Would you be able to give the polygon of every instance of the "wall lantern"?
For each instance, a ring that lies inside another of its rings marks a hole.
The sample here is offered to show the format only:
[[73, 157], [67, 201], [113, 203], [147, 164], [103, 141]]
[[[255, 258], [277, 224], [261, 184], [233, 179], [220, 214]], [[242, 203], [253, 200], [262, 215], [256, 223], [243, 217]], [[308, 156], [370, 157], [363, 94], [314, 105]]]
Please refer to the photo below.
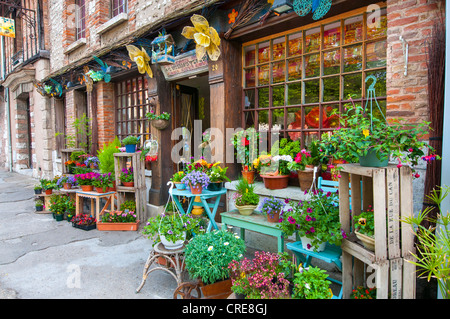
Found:
[[281, 14], [289, 11], [293, 9], [292, 1], [288, 0], [276, 0], [273, 2], [272, 9], [273, 11], [279, 14]]
[[157, 63], [161, 65], [165, 65], [174, 63], [175, 61], [174, 56], [175, 58], [175, 43], [172, 36], [169, 34], [166, 35], [164, 31], [161, 35], [156, 38], [151, 42], [152, 50], [152, 62]]

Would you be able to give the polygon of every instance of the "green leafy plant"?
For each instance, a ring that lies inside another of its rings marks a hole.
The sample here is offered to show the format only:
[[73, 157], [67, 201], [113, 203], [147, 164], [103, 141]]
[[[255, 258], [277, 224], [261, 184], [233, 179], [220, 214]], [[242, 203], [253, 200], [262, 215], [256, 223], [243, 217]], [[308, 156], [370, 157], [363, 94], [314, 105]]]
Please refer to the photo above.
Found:
[[[415, 217], [406, 217], [401, 219], [401, 222], [411, 226], [418, 240], [416, 245], [417, 253], [411, 254], [415, 257], [416, 261], [406, 261], [418, 266], [419, 276], [426, 277], [429, 282], [431, 278], [436, 278], [441, 294], [444, 299], [450, 299], [450, 213], [442, 212], [441, 205], [450, 192], [450, 186], [445, 186], [433, 190], [430, 195], [426, 195], [428, 199], [437, 206], [439, 212], [436, 217], [432, 217], [431, 213], [434, 207], [429, 206]], [[430, 222], [433, 227], [424, 227], [424, 221]]]
[[116, 136], [112, 143], [110, 143], [103, 145], [103, 146], [98, 152], [99, 165], [99, 169], [101, 173], [111, 173], [113, 177], [114, 175], [114, 153], [116, 153], [121, 152], [117, 149], [122, 145], [117, 137]]
[[133, 182], [134, 180], [133, 167], [125, 168], [127, 167], [123, 168], [121, 173], [120, 174], [119, 178], [121, 182]]
[[185, 176], [185, 172], [183, 171], [179, 171], [177, 172], [172, 176], [171, 181], [176, 182], [181, 182], [181, 179]]
[[42, 207], [44, 204], [42, 200], [36, 200], [35, 205], [37, 207]]
[[361, 212], [359, 216], [353, 216], [353, 220], [355, 225], [355, 230], [370, 237], [374, 237], [374, 213], [373, 209], [369, 204], [369, 209], [366, 211]]
[[245, 243], [240, 237], [233, 233], [223, 230], [215, 230], [210, 232], [198, 234], [190, 240], [185, 249], [185, 260], [186, 268], [191, 278], [200, 278], [204, 284], [211, 284], [229, 278], [230, 274], [228, 267], [229, 263], [235, 260], [240, 260], [245, 252]]
[[223, 168], [218, 165], [214, 165], [216, 166], [213, 166], [209, 169], [207, 174], [209, 175], [210, 181], [211, 182], [218, 182], [229, 181], [230, 183], [230, 179], [226, 176], [226, 174], [228, 167], [225, 167]]
[[258, 205], [260, 197], [259, 195], [254, 192], [255, 186], [254, 184], [249, 184], [247, 180], [241, 177], [238, 181], [235, 187], [236, 187], [236, 192], [234, 196], [235, 204], [235, 205], [239, 206], [252, 205]]
[[243, 167], [243, 171], [253, 171], [253, 161], [258, 158], [259, 133], [253, 128], [247, 128], [249, 129], [239, 131], [235, 133], [231, 139], [231, 143], [232, 143], [235, 149], [235, 153], [237, 160]]
[[105, 192], [107, 188], [112, 187], [113, 187], [113, 179], [111, 173], [106, 173], [104, 174], [97, 174], [94, 179], [93, 177], [92, 184], [93, 186], [98, 188], [102, 188], [104, 192]]
[[283, 211], [280, 217], [282, 221], [277, 225], [283, 231], [285, 235], [289, 236], [297, 232], [300, 237], [305, 236], [311, 240], [311, 246], [316, 247], [325, 241], [339, 246], [342, 240], [347, 235], [342, 231], [339, 217], [338, 194], [330, 192], [325, 193], [320, 189], [318, 190], [313, 190], [309, 199], [291, 204], [291, 208]]
[[121, 211], [110, 211], [112, 212], [107, 212], [102, 215], [101, 218], [101, 222], [108, 223], [135, 223], [137, 219], [137, 217], [134, 211], [127, 211], [129, 212]]
[[121, 203], [120, 207], [120, 211], [127, 211], [125, 210], [133, 211], [133, 213], [136, 209], [136, 202], [133, 200], [127, 200], [122, 203]]
[[122, 140], [122, 144], [125, 145], [134, 145], [138, 144], [139, 140], [139, 138], [135, 136], [128, 136]]
[[48, 179], [41, 179], [40, 182], [43, 190], [56, 189], [58, 188], [56, 181]]
[[163, 114], [157, 115], [155, 114], [153, 110], [149, 111], [151, 112], [146, 113], [146, 117], [150, 120], [169, 120], [170, 118], [170, 114], [166, 112], [161, 113]]
[[298, 272], [294, 274], [294, 278], [293, 283], [294, 284], [292, 297], [298, 299], [330, 299], [333, 295], [331, 289], [329, 288], [330, 282], [327, 278], [328, 276], [325, 271], [317, 267], [311, 267], [304, 268], [300, 266]]

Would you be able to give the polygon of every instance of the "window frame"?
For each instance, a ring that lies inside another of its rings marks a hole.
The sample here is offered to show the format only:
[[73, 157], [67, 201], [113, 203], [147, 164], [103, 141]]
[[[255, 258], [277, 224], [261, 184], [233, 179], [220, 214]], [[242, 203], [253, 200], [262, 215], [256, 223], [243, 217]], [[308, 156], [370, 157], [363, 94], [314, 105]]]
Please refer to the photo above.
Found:
[[113, 18], [117, 16], [122, 13], [128, 13], [128, 1], [126, 0], [110, 0], [110, 18]]
[[75, 32], [75, 41], [86, 38], [86, 0], [75, 0], [76, 7], [76, 9], [77, 7], [75, 19], [76, 17]]
[[[383, 43], [387, 49], [387, 25], [383, 36], [368, 39], [367, 32], [367, 18], [372, 16], [366, 12], [365, 8], [361, 8], [297, 28], [247, 42], [242, 44], [242, 127], [246, 128], [252, 125], [259, 131], [259, 116], [264, 114], [259, 111], [267, 112], [268, 136], [270, 140], [273, 123], [273, 110], [284, 110], [283, 126], [280, 132], [279, 138], [289, 137], [289, 133], [299, 133], [301, 137], [301, 145], [305, 148], [305, 136], [316, 133], [320, 139], [323, 133], [332, 132], [335, 128], [325, 128], [320, 124], [318, 128], [305, 128], [305, 110], [310, 107], [319, 107], [319, 123], [323, 122], [322, 117], [324, 107], [334, 106], [342, 113], [346, 104], [352, 101], [344, 97], [343, 76], [361, 75], [361, 97], [353, 99], [353, 102], [364, 106], [367, 100], [367, 95], [365, 79], [368, 74], [381, 71], [386, 74], [387, 66], [387, 59], [383, 66], [373, 67], [367, 67], [367, 46], [373, 43]], [[345, 20], [362, 16], [362, 40], [344, 44]], [[361, 46], [361, 69], [352, 71], [344, 72], [344, 49], [353, 46]], [[339, 72], [331, 74], [324, 75], [324, 54], [339, 49], [340, 59]], [[339, 77], [339, 100], [325, 101], [323, 97], [324, 91], [323, 86], [323, 80]], [[324, 48], [324, 27], [340, 23], [340, 38], [338, 46]], [[320, 28], [320, 47], [318, 51], [305, 52], [306, 31]], [[305, 77], [305, 57], [314, 55], [320, 54], [319, 76]], [[319, 87], [319, 95], [318, 102], [305, 103], [305, 84], [309, 81], [318, 81]], [[302, 51], [300, 55], [288, 56], [288, 50], [289, 36], [300, 33], [302, 38]], [[289, 81], [289, 74], [288, 61], [300, 58], [302, 73], [300, 79]], [[301, 94], [300, 103], [290, 105], [288, 99], [288, 85], [301, 83]], [[288, 112], [300, 108], [302, 125], [299, 129], [288, 129]], [[273, 83], [273, 63], [284, 62], [284, 81], [277, 83]], [[284, 57], [277, 60], [273, 58], [273, 41], [284, 37]], [[258, 66], [269, 65], [269, 84], [258, 86]], [[258, 45], [269, 42], [269, 62], [258, 63]], [[274, 106], [272, 101], [273, 91], [279, 85], [284, 87], [284, 102], [282, 106]], [[259, 107], [259, 90], [268, 88], [268, 107]], [[254, 46], [254, 64], [246, 65], [246, 49], [250, 46]], [[255, 85], [251, 87], [246, 87], [246, 70], [253, 69]], [[252, 92], [254, 104], [251, 108], [245, 107], [247, 92]], [[386, 94], [377, 96], [378, 103], [383, 106], [386, 111]], [[386, 6], [380, 5], [384, 17], [387, 19]], [[247, 117], [254, 117], [250, 125], [246, 125]]]

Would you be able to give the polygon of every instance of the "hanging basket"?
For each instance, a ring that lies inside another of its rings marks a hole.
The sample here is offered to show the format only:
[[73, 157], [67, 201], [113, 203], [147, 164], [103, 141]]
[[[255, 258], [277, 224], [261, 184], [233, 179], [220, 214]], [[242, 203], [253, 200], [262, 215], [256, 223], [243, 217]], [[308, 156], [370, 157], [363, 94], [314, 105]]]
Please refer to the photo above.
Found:
[[151, 125], [155, 128], [159, 130], [163, 130], [168, 127], [170, 123], [169, 120], [159, 119], [157, 120], [153, 120], [151, 121]]

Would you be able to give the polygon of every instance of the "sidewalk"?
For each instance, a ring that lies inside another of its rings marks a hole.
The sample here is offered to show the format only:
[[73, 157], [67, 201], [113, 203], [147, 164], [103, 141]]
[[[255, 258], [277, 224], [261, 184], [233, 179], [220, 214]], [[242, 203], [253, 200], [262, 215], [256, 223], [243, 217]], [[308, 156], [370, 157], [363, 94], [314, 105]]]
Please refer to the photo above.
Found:
[[173, 292], [177, 286], [175, 280], [168, 273], [161, 271], [152, 272], [139, 293], [134, 293], [141, 282], [143, 269], [153, 243], [140, 232], [103, 232], [96, 230], [86, 231], [74, 228], [66, 220], [59, 222], [55, 221], [50, 214], [36, 214], [34, 206], [35, 197], [33, 187], [38, 181], [28, 176], [0, 170], [0, 299], [84, 299], [93, 298], [116, 299], [147, 299], [172, 298]]

